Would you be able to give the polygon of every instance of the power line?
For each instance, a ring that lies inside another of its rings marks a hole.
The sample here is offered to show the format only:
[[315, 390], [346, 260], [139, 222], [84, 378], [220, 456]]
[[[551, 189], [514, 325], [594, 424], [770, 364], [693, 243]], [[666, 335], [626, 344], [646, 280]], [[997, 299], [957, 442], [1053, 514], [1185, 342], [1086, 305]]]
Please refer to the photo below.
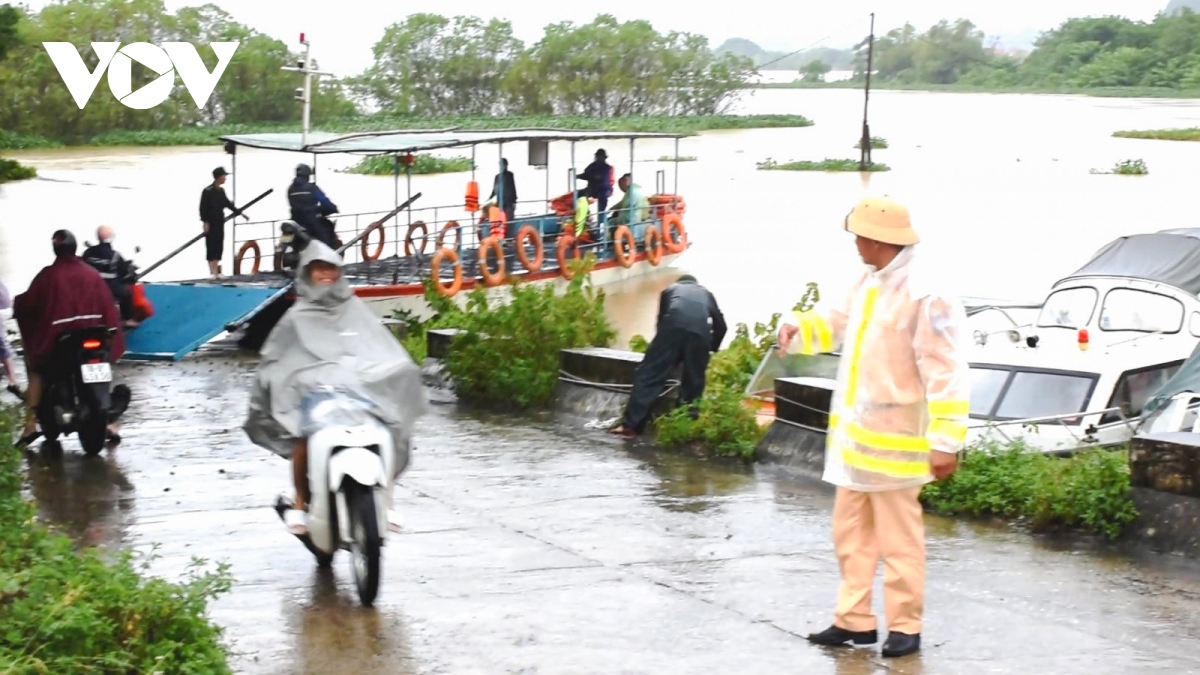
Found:
[[856, 19], [854, 22], [848, 23], [834, 32], [808, 46], [781, 56], [766, 63], [756, 66], [758, 69], [762, 69], [796, 55], [810, 50], [818, 46], [822, 43], [850, 28], [854, 25], [860, 23], [861, 19]]

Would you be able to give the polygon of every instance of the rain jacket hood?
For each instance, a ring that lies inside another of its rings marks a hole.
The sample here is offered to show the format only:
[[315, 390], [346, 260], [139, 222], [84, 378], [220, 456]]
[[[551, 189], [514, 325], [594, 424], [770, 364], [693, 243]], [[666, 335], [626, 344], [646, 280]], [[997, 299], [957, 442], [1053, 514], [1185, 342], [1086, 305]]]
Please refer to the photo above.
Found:
[[965, 311], [957, 298], [936, 291], [928, 280], [915, 246], [908, 246], [884, 269], [867, 268], [842, 306], [823, 313], [812, 311], [797, 314], [799, 333], [789, 346], [788, 352], [814, 354], [820, 351], [834, 351], [841, 345], [837, 384], [832, 401], [827, 439], [824, 481], [863, 492], [917, 487], [933, 480], [928, 462], [930, 451], [957, 453], [965, 442], [969, 409], [969, 366], [963, 333], [966, 327]]
[[415, 421], [428, 410], [418, 367], [394, 335], [381, 324], [379, 318], [355, 295], [344, 276], [331, 285], [316, 285], [310, 280], [308, 268], [317, 259], [341, 267], [342, 261], [334, 251], [318, 241], [312, 241], [302, 250], [296, 284], [298, 299], [277, 324], [261, 350], [261, 361], [253, 383], [248, 418], [243, 428], [254, 443], [289, 458], [296, 440], [302, 434], [301, 404], [306, 394], [321, 385], [343, 388], [372, 402], [375, 414], [391, 428], [398, 453], [397, 472], [407, 467], [409, 442]]

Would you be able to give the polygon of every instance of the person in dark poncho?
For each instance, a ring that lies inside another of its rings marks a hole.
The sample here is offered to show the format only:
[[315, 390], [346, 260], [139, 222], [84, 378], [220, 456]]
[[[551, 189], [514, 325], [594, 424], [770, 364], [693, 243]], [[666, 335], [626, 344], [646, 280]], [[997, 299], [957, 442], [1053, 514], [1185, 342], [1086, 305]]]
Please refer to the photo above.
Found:
[[37, 438], [36, 409], [40, 398], [44, 373], [52, 366], [51, 358], [57, 338], [63, 334], [88, 328], [105, 327], [115, 329], [110, 356], [114, 364], [125, 352], [125, 342], [119, 312], [107, 284], [97, 271], [76, 255], [77, 243], [71, 231], [59, 230], [51, 236], [56, 260], [35, 277], [27, 291], [14, 299], [13, 309], [23, 340], [29, 382], [25, 398], [27, 414], [19, 446], [27, 445]]
[[631, 437], [641, 434], [649, 420], [653, 405], [662, 393], [673, 370], [682, 363], [683, 368], [680, 397], [680, 404], [691, 404], [703, 394], [710, 354], [718, 351], [727, 331], [726, 322], [713, 295], [690, 275], [685, 275], [661, 293], [656, 334], [637, 370], [634, 387], [625, 411], [622, 424], [610, 432], [618, 436]]

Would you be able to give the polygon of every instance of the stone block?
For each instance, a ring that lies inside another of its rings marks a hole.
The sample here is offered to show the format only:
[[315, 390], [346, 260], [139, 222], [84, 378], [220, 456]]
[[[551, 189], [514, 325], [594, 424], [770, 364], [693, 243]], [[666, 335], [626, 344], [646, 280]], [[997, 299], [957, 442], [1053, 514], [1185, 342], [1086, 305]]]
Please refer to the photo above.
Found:
[[443, 359], [448, 355], [452, 339], [460, 333], [465, 332], [460, 329], [434, 329], [427, 331], [427, 356], [436, 359]]
[[[633, 386], [637, 369], [644, 357], [643, 353], [599, 347], [571, 349], [562, 350], [560, 354], [560, 368], [571, 376], [591, 383], [622, 386]], [[670, 376], [677, 381], [681, 376], [681, 368], [677, 368]]]
[[1132, 486], [1189, 497], [1200, 498], [1200, 434], [1175, 432], [1136, 436], [1131, 442], [1129, 460]]

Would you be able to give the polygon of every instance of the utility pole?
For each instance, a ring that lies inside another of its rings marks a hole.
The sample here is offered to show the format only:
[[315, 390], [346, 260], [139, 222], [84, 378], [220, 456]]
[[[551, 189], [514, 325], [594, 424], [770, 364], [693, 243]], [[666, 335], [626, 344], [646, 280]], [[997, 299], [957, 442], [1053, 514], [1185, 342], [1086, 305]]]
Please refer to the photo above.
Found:
[[312, 92], [312, 79], [313, 75], [322, 76], [332, 76], [332, 73], [318, 71], [316, 62], [310, 58], [311, 46], [306, 39], [305, 33], [300, 33], [300, 42], [305, 48], [304, 57], [298, 62], [296, 67], [286, 66], [281, 70], [292, 72], [300, 72], [305, 75], [303, 87], [296, 90], [294, 99], [303, 102], [302, 133], [302, 146], [306, 147], [308, 143], [308, 136], [310, 129], [310, 123]]
[[864, 95], [864, 113], [862, 129], [862, 137], [860, 141], [860, 171], [866, 171], [871, 163], [871, 140], [868, 118], [868, 111], [871, 76], [873, 67], [873, 49], [875, 14], [871, 12], [871, 24], [868, 42], [868, 60], [866, 72], [866, 83]]

